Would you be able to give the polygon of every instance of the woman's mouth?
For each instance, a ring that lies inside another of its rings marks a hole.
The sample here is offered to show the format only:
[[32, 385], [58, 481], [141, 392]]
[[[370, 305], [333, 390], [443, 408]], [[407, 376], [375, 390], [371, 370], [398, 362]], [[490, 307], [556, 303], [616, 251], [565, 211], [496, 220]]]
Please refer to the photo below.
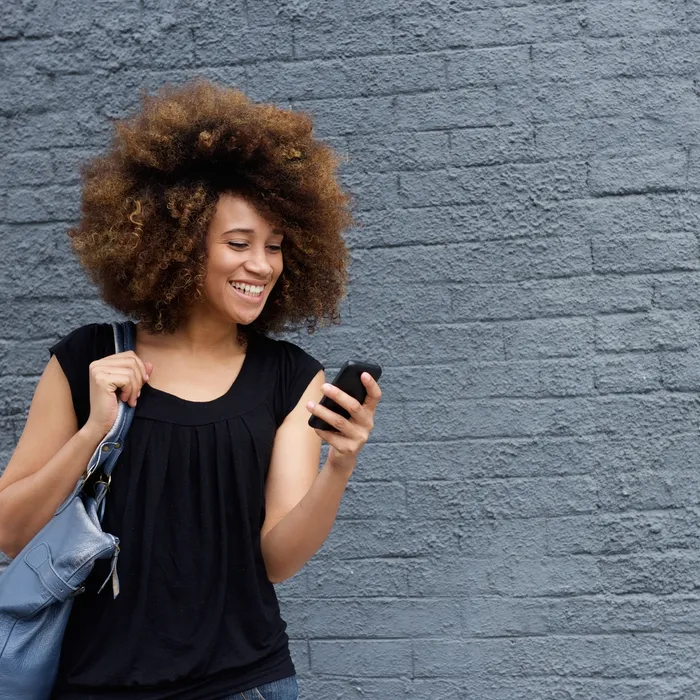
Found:
[[249, 302], [260, 302], [263, 298], [265, 286], [263, 285], [253, 285], [235, 282], [228, 282], [237, 295]]

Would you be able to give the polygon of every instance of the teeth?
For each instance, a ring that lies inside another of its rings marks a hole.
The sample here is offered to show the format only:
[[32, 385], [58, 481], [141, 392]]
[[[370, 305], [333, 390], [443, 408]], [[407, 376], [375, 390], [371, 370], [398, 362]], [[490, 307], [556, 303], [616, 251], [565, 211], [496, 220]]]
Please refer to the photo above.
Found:
[[243, 292], [252, 296], [257, 296], [261, 294], [264, 290], [264, 286], [255, 286], [246, 284], [238, 283], [231, 283], [233, 287]]

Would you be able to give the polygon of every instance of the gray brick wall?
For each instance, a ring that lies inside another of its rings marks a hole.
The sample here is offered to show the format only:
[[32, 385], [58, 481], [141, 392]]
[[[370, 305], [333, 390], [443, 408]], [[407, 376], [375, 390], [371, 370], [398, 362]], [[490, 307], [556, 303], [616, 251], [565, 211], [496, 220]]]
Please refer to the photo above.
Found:
[[0, 335], [0, 454], [8, 460], [50, 342], [80, 324], [109, 317], [70, 257], [64, 232], [78, 212], [77, 164], [106, 144], [109, 118], [123, 115], [135, 104], [138, 90], [200, 74], [240, 87], [256, 98], [311, 111], [320, 134], [347, 156], [342, 172], [363, 225], [351, 231], [352, 283], [342, 326], [310, 338], [294, 335], [332, 370], [350, 356], [377, 360], [385, 366], [385, 396], [373, 441], [367, 446], [330, 539], [306, 570], [279, 588], [306, 699], [427, 698], [482, 700], [695, 700], [700, 697], [700, 431], [700, 260], [697, 234], [700, 198], [699, 0], [454, 0], [231, 0], [21, 1], [3, 4], [0, 100], [0, 291], [4, 318]]

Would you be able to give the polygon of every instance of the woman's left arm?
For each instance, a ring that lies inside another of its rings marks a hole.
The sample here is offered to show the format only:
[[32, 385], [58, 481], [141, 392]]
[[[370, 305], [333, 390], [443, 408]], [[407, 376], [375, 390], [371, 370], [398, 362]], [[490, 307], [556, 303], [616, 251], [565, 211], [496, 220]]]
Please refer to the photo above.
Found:
[[[380, 387], [369, 374], [363, 373], [362, 380], [367, 390], [367, 399], [362, 404], [330, 384], [324, 384], [324, 373], [320, 371], [309, 385], [297, 405], [285, 419], [276, 434], [266, 484], [266, 516], [261, 533], [261, 546], [268, 577], [274, 584], [293, 576], [319, 549], [329, 534], [335, 520], [342, 497], [356, 463], [357, 456], [367, 440], [374, 424], [374, 414], [381, 395]], [[320, 394], [325, 394], [351, 413], [347, 419], [315, 402]], [[339, 429], [339, 433], [312, 429], [308, 424], [309, 413], [313, 413]], [[322, 437], [330, 446], [327, 459], [319, 473], [318, 468]]]

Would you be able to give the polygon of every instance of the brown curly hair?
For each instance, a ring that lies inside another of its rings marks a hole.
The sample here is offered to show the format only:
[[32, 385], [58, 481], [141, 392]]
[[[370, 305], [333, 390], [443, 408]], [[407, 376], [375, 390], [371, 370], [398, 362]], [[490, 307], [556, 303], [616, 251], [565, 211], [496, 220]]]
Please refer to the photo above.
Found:
[[242, 92], [198, 79], [178, 87], [166, 85], [154, 97], [142, 96], [142, 110], [130, 119], [118, 121], [109, 153], [88, 162], [83, 169], [82, 214], [79, 224], [68, 231], [74, 251], [109, 305], [155, 332], [173, 332], [186, 317], [195, 299], [201, 298], [206, 268], [206, 235], [220, 195], [228, 192], [245, 198], [270, 224], [283, 230], [284, 269], [260, 316], [250, 326], [264, 333], [304, 324], [311, 333], [320, 322], [337, 322], [347, 276], [347, 251], [341, 232], [352, 223], [348, 196], [336, 181], [337, 156], [330, 147], [312, 137], [311, 117], [267, 104], [254, 104]]

